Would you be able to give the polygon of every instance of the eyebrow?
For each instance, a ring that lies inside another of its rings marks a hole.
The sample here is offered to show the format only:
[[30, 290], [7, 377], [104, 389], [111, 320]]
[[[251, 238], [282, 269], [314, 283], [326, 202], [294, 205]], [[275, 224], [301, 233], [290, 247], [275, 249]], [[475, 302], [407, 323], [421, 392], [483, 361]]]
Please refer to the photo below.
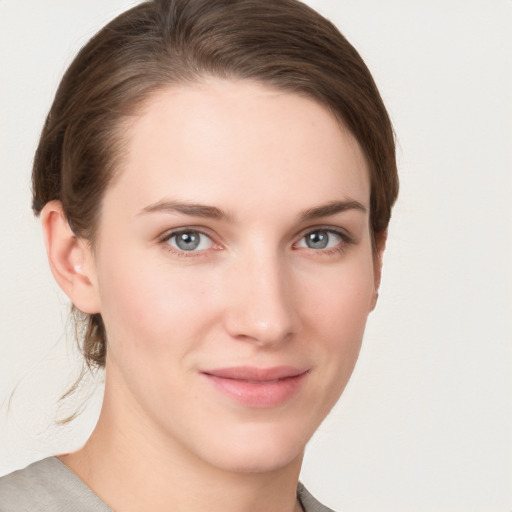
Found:
[[172, 213], [177, 212], [186, 215], [195, 216], [220, 220], [226, 220], [229, 218], [228, 214], [216, 207], [195, 203], [171, 201], [163, 200], [148, 206], [142, 209], [141, 214], [156, 213], [154, 212]]
[[[230, 215], [217, 207], [195, 203], [162, 200], [148, 206], [141, 210], [140, 214], [146, 214], [158, 212], [168, 213], [172, 213], [176, 212], [181, 214], [219, 220], [230, 220]], [[305, 210], [299, 215], [299, 220], [304, 221], [314, 220], [318, 218], [331, 216], [351, 210], [360, 211], [365, 214], [367, 210], [365, 206], [359, 202], [354, 200], [346, 200], [344, 201], [333, 201], [326, 204]]]
[[333, 201], [326, 204], [303, 211], [300, 217], [302, 221], [314, 220], [318, 218], [330, 216], [350, 210], [355, 210], [360, 211], [365, 214], [367, 210], [365, 206], [359, 202], [354, 200], [347, 200], [345, 201]]

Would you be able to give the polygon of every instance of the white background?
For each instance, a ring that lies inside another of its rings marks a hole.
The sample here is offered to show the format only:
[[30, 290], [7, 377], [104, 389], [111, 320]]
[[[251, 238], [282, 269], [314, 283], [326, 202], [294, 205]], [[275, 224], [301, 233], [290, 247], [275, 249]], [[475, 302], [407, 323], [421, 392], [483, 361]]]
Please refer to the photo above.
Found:
[[[333, 20], [360, 52], [373, 73], [389, 109], [398, 136], [401, 196], [393, 218], [385, 264], [380, 303], [371, 317], [358, 367], [339, 405], [310, 443], [301, 479], [320, 500], [340, 511], [512, 512], [512, 151], [512, 2], [508, 0], [320, 0], [308, 2]], [[1, 245], [0, 288], [0, 475], [43, 457], [79, 447], [96, 421], [101, 390], [96, 392], [83, 414], [66, 428], [57, 427], [53, 420], [81, 405], [80, 398], [65, 404], [65, 410], [58, 410], [58, 399], [79, 372], [71, 334], [66, 336], [67, 302], [56, 287], [47, 268], [38, 221], [32, 218], [30, 208], [30, 166], [40, 130], [60, 77], [80, 46], [104, 23], [136, 2], [125, 0], [0, 0], [0, 223]]]

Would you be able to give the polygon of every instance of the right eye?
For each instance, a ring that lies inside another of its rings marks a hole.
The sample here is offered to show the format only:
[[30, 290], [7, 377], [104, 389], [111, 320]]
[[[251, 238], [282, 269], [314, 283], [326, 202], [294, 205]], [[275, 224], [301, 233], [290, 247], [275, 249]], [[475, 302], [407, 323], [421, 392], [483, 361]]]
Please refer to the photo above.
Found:
[[196, 230], [182, 230], [171, 234], [165, 238], [164, 242], [171, 246], [175, 250], [181, 252], [196, 252], [213, 248], [214, 244], [210, 237], [209, 237], [203, 233]]

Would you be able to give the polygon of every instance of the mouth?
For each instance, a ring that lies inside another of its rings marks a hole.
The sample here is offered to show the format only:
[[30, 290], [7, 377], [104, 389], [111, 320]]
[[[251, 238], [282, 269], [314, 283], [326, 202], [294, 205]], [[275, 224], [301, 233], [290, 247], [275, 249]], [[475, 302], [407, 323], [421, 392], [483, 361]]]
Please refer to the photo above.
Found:
[[238, 403], [247, 407], [262, 408], [276, 407], [289, 401], [299, 392], [310, 370], [287, 366], [269, 368], [243, 367], [237, 367], [209, 370], [201, 372], [217, 391]]

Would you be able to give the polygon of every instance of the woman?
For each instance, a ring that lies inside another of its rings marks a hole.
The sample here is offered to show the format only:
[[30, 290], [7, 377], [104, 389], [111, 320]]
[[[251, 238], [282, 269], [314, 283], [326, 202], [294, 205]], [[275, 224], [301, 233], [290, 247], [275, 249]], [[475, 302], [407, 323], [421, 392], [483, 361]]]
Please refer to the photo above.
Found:
[[368, 314], [376, 305], [388, 221], [398, 189], [392, 127], [375, 85], [360, 56], [328, 21], [296, 0], [162, 0], [142, 3], [111, 22], [82, 49], [62, 80], [42, 134], [33, 169], [34, 212], [41, 217], [52, 274], [84, 320], [83, 352], [88, 364], [106, 369], [104, 404], [98, 423], [86, 445], [79, 451], [43, 460], [0, 480], [0, 510], [148, 510], [327, 511], [297, 482], [306, 443], [341, 395], [355, 364]]

